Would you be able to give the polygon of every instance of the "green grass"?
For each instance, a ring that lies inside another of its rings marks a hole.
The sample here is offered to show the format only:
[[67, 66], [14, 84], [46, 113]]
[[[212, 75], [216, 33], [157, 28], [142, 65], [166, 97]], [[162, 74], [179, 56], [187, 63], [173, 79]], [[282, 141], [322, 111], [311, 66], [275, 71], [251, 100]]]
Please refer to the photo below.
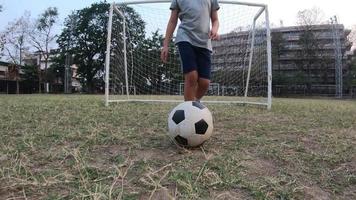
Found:
[[234, 105], [207, 105], [214, 115], [214, 136], [201, 148], [188, 150], [179, 148], [172, 144], [166, 135], [167, 129], [166, 124], [168, 113], [176, 105], [172, 104], [144, 103], [117, 103], [105, 108], [101, 96], [23, 95], [25, 96], [0, 96], [0, 199], [185, 199], [356, 199], [356, 101], [284, 99], [275, 99], [272, 111], [257, 108]]

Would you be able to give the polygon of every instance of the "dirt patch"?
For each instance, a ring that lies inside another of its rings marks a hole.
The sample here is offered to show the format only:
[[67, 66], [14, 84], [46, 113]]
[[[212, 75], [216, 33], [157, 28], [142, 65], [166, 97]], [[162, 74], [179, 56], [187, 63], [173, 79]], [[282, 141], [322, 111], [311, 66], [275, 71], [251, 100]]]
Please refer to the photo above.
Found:
[[0, 199], [7, 199], [14, 198], [18, 195], [15, 195], [15, 193], [18, 194], [20, 194], [21, 191], [20, 190], [18, 191], [14, 191], [14, 189], [9, 188], [5, 189], [1, 189], [6, 186], [1, 184], [0, 184]]
[[141, 160], [145, 161], [150, 160], [158, 160], [170, 162], [181, 159], [182, 155], [179, 149], [177, 149], [170, 147], [166, 146], [168, 147], [164, 149], [155, 148], [145, 149], [137, 149], [133, 151], [133, 159], [136, 160]]
[[142, 195], [139, 199], [142, 200], [152, 199], [153, 200], [172, 200], [176, 199], [177, 193], [176, 186], [172, 185], [168, 185], [170, 186], [165, 187], [155, 190], [154, 189], [151, 193]]
[[271, 160], [263, 159], [257, 159], [253, 160], [248, 160], [242, 161], [241, 166], [245, 167], [246, 169], [246, 177], [251, 180], [256, 180], [260, 177], [269, 177], [278, 176], [278, 168], [275, 163]]
[[111, 145], [103, 146], [105, 145], [101, 145], [99, 146], [95, 146], [91, 149], [93, 149], [92, 154], [102, 154], [111, 155], [115, 155], [119, 153], [122, 153], [129, 152], [130, 149], [126, 146], [120, 145]]
[[249, 196], [249, 195], [242, 191], [238, 189], [234, 189], [236, 190], [227, 191], [217, 192], [212, 192], [210, 196], [214, 198], [211, 199], [216, 200], [250, 200], [254, 199]]
[[112, 159], [116, 156], [120, 156], [122, 158], [122, 162], [126, 160], [130, 155], [128, 154], [131, 154], [131, 150], [126, 146], [118, 145], [108, 145], [106, 146], [103, 145], [99, 146], [94, 146], [90, 152], [90, 157], [92, 160], [90, 161], [90, 165], [97, 168], [106, 168], [109, 166], [113, 166], [111, 165], [116, 162]]
[[8, 160], [8, 159], [7, 155], [1, 155], [0, 158], [0, 163], [4, 162], [4, 161]]
[[329, 193], [324, 191], [320, 188], [316, 186], [311, 186], [313, 187], [305, 187], [304, 190], [304, 195], [305, 195], [304, 199], [323, 200], [330, 200], [331, 198], [330, 194]]
[[300, 141], [303, 145], [303, 147], [312, 152], [320, 152], [322, 149], [321, 145], [316, 140], [311, 137], [302, 137], [300, 140]]
[[342, 199], [356, 199], [356, 185], [351, 186], [346, 188], [345, 189]]
[[209, 154], [210, 149], [201, 150], [205, 147], [200, 147], [192, 149], [188, 149], [182, 148], [170, 142], [165, 142], [162, 147], [156, 148], [130, 148], [129, 145], [116, 145], [98, 146], [94, 146], [92, 151], [90, 153], [92, 158], [97, 158], [104, 157], [108, 158], [117, 155], [122, 155], [125, 157], [131, 157], [131, 160], [153, 160], [151, 159], [157, 160], [172, 161], [181, 159], [182, 156], [192, 155], [203, 158], [207, 155], [214, 154], [216, 153], [214, 149]]
[[354, 157], [351, 162], [342, 163], [332, 170], [333, 172], [346, 171], [351, 173], [356, 174], [356, 161]]

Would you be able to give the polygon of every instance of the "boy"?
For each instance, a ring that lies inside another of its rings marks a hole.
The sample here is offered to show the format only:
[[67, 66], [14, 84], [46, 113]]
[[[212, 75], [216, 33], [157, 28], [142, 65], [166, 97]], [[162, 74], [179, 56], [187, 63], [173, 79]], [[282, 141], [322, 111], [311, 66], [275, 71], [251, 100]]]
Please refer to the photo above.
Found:
[[[167, 27], [166, 34], [161, 53], [161, 60], [166, 63], [168, 59], [169, 52], [168, 47], [179, 18], [181, 22], [177, 32], [175, 43], [178, 47], [185, 81], [184, 88], [184, 97], [185, 101], [198, 101], [202, 98], [209, 88], [211, 71], [211, 53], [212, 51], [211, 40], [217, 40], [219, 37], [218, 33], [219, 23], [217, 12], [219, 8], [218, 0], [173, 0], [170, 7], [171, 11], [171, 15]], [[210, 31], [210, 21], [211, 19], [212, 27]]]

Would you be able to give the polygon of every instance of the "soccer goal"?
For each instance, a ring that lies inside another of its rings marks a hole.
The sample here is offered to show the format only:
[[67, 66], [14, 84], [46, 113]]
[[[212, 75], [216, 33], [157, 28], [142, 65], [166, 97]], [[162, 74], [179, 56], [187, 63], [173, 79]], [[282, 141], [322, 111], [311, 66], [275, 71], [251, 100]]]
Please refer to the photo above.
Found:
[[[106, 57], [105, 66], [105, 101], [107, 106], [112, 102], [134, 101], [151, 102], [183, 102], [181, 82], [184, 82], [181, 70], [179, 54], [172, 40], [170, 47], [169, 62], [165, 64], [160, 61], [160, 52], [170, 14], [169, 6], [172, 0], [147, 0], [143, 1], [126, 1], [111, 4], [109, 14]], [[211, 42], [213, 46], [212, 59], [212, 86], [216, 92], [210, 92], [204, 97], [203, 102], [220, 103], [236, 103], [260, 105], [270, 109], [272, 102], [272, 79], [271, 38], [268, 9], [267, 5], [242, 2], [219, 0], [220, 10], [218, 11], [220, 24], [219, 32], [220, 40]]]

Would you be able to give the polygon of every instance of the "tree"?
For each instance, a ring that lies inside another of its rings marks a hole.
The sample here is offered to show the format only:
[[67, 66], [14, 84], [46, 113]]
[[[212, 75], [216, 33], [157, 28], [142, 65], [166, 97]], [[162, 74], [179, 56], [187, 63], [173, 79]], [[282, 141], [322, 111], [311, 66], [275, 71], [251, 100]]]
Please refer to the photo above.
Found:
[[29, 23], [30, 13], [26, 11], [23, 16], [10, 23], [0, 38], [1, 38], [2, 47], [2, 52], [5, 57], [9, 62], [13, 63], [13, 67], [17, 69], [12, 69], [14, 75], [13, 80], [17, 81], [16, 82], [16, 87], [17, 95], [19, 92], [19, 85], [20, 75], [19, 70], [20, 72], [20, 67], [23, 63], [23, 56], [24, 52], [28, 51], [28, 37]]
[[350, 90], [350, 91], [352, 95], [352, 91], [356, 86], [356, 59], [355, 54], [356, 56], [356, 50], [354, 50], [353, 49], [352, 54], [349, 58], [349, 64], [348, 62], [349, 67], [346, 74], [344, 81], [344, 86]]
[[134, 48], [134, 64], [133, 64], [136, 68], [132, 70], [147, 72], [142, 74], [139, 76], [133, 76], [133, 81], [142, 93], [148, 92], [152, 92], [156, 94], [167, 94], [171, 92], [169, 88], [180, 83], [176, 81], [182, 78], [181, 74], [180, 69], [173, 65], [178, 62], [176, 61], [178, 52], [177, 52], [173, 42], [170, 43], [170, 49], [174, 51], [169, 53], [173, 56], [170, 56], [171, 61], [165, 64], [161, 62], [160, 57], [162, 42], [164, 38], [157, 29], [155, 32], [151, 33], [149, 37], [143, 40], [141, 44]]
[[[356, 86], [356, 58], [354, 57], [351, 63], [351, 68], [350, 72], [349, 81], [350, 85], [355, 86]], [[356, 50], [355, 49], [354, 54], [356, 54]]]
[[352, 90], [356, 85], [356, 56], [355, 58], [356, 52], [356, 26], [355, 24], [352, 28], [351, 32], [348, 36], [348, 41], [351, 42], [351, 46], [352, 55], [349, 62], [350, 62], [349, 65], [350, 67], [347, 73], [345, 81], [345, 85], [346, 87], [351, 89], [352, 92]]
[[38, 79], [37, 66], [33, 65], [26, 65], [22, 67], [22, 70], [24, 74], [23, 77], [24, 79], [31, 82], [35, 82], [39, 80]]
[[352, 44], [352, 50], [355, 50], [356, 48], [356, 25], [354, 25], [351, 30], [351, 32], [348, 37], [348, 42], [349, 40]]
[[[319, 65], [320, 69], [328, 65], [324, 64], [326, 58], [322, 58], [322, 53], [319, 51], [323, 48], [323, 44], [318, 40], [318, 33], [314, 30], [315, 25], [323, 23], [324, 16], [322, 11], [318, 8], [311, 8], [313, 9], [308, 9], [298, 12], [297, 18], [297, 22], [300, 28], [301, 33], [299, 37], [298, 44], [301, 50], [296, 53], [297, 58], [296, 64], [299, 69], [304, 73], [306, 78], [305, 82], [307, 87], [307, 91], [310, 95], [313, 80], [312, 79], [314, 67], [312, 66]], [[318, 71], [323, 71], [322, 69]]]
[[[4, 35], [2, 34], [0, 34], [0, 59], [2, 54], [1, 52], [3, 51], [4, 41]], [[0, 5], [0, 12], [2, 12], [2, 5]]]
[[5, 34], [1, 33], [0, 34], [0, 59], [3, 55], [5, 42]]
[[20, 66], [15, 64], [13, 64], [8, 66], [8, 73], [7, 80], [17, 81], [16, 82], [16, 94], [19, 94], [19, 88], [20, 72]]
[[[59, 36], [57, 42], [62, 53], [69, 53], [73, 59], [73, 63], [77, 64], [78, 68], [78, 73], [80, 80], [83, 85], [89, 92], [93, 92], [95, 88], [95, 84], [99, 82], [99, 83], [103, 84], [104, 64], [105, 59], [106, 43], [107, 29], [109, 4], [101, 2], [92, 4], [91, 6], [74, 12], [65, 19], [65, 27]], [[144, 39], [144, 23], [136, 12], [132, 8], [126, 7], [121, 7], [124, 11], [127, 23], [127, 27], [130, 27], [128, 31], [132, 37], [130, 39], [138, 43]], [[115, 18], [112, 24], [116, 24], [120, 23], [120, 19]], [[115, 38], [113, 38], [113, 45], [115, 45]], [[65, 63], [57, 63], [62, 65]]]
[[311, 28], [314, 25], [322, 24], [326, 22], [324, 13], [321, 9], [317, 7], [313, 7], [313, 8], [300, 11], [297, 14], [297, 23], [299, 26]]
[[[58, 49], [60, 50], [51, 58], [52, 62], [52, 64], [50, 68], [49, 67], [50, 74], [55, 74], [55, 80], [57, 87], [58, 87], [60, 86], [58, 86], [61, 82], [63, 86], [64, 81], [65, 73], [65, 67], [63, 67], [66, 62], [67, 55], [67, 51], [62, 49]], [[57, 93], [59, 90], [59, 88], [58, 88], [57, 89]], [[63, 89], [65, 87], [61, 88]]]
[[22, 67], [24, 81], [24, 85], [25, 85], [27, 90], [32, 91], [29, 93], [32, 93], [34, 88], [36, 87], [36, 83], [37, 83], [39, 79], [38, 76], [39, 76], [38, 71], [38, 67], [35, 65], [26, 65]]
[[19, 65], [21, 65], [23, 60], [23, 55], [26, 50], [28, 50], [28, 41], [29, 19], [30, 15], [28, 12], [24, 12], [26, 13], [21, 17], [9, 23], [2, 35], [3, 45], [3, 53], [8, 60], [14, 64]]
[[[52, 33], [53, 32], [53, 28], [57, 20], [58, 16], [58, 11], [56, 7], [49, 7], [43, 12], [35, 22], [34, 26], [31, 28], [34, 30], [30, 31], [30, 32], [29, 36], [32, 44], [38, 52], [40, 57], [40, 60], [44, 59], [45, 65], [44, 72], [44, 76], [45, 82], [48, 82], [47, 73], [48, 66], [48, 62], [50, 57], [50, 46], [56, 37], [57, 36]], [[41, 66], [40, 63], [38, 67], [39, 87], [39, 93], [41, 93], [42, 73]]]
[[[283, 38], [283, 34], [282, 32], [274, 31], [276, 32], [272, 32], [272, 57], [274, 66], [274, 84], [278, 85], [280, 84], [284, 84], [284, 75], [281, 70], [281, 66], [280, 61], [281, 56], [282, 56], [286, 49], [285, 48], [285, 39]], [[276, 68], [277, 66], [277, 70]]]

